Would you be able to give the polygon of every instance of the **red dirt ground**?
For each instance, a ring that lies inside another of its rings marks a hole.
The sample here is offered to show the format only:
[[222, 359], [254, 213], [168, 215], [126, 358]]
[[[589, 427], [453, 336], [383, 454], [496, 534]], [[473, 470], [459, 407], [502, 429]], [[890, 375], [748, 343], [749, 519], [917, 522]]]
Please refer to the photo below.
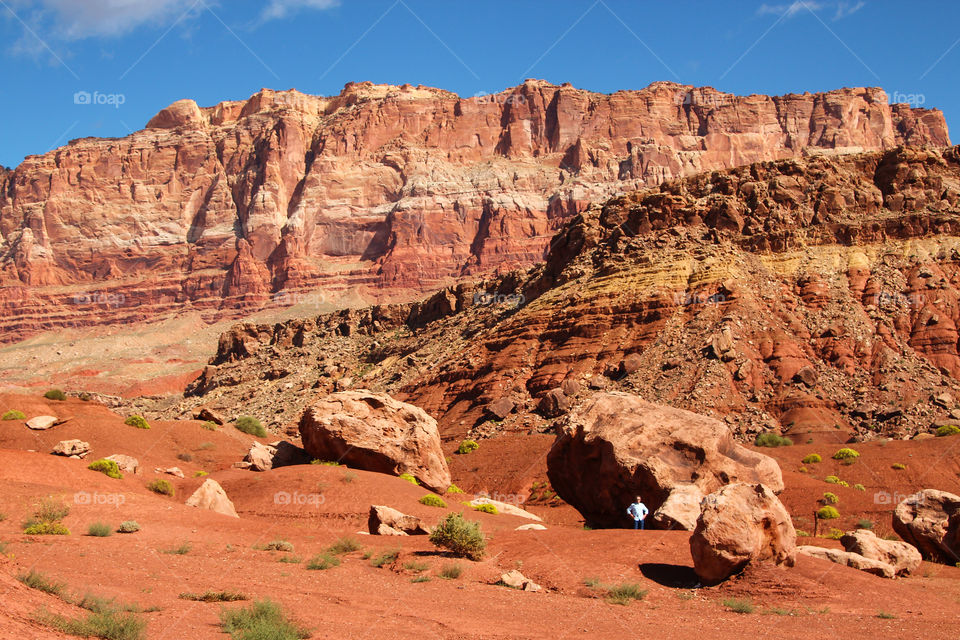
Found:
[[[509, 638], [630, 637], [651, 634], [664, 638], [954, 637], [957, 607], [960, 602], [960, 569], [926, 562], [914, 576], [890, 581], [802, 555], [793, 569], [758, 566], [718, 587], [696, 589], [686, 532], [583, 529], [567, 508], [532, 508], [545, 517], [548, 531], [514, 531], [526, 519], [467, 511], [489, 534], [488, 553], [482, 562], [458, 561], [466, 570], [456, 581], [439, 578], [439, 568], [454, 561], [438, 552], [425, 537], [389, 538], [360, 535], [370, 504], [386, 504], [434, 522], [449, 510], [423, 506], [416, 501], [428, 492], [395, 477], [338, 467], [303, 465], [257, 473], [230, 468], [254, 439], [229, 427], [207, 432], [196, 421], [156, 422], [146, 431], [124, 425], [121, 417], [94, 403], [48, 401], [36, 396], [0, 394], [0, 412], [16, 407], [30, 416], [45, 413], [73, 419], [44, 432], [30, 432], [21, 421], [0, 421], [0, 541], [7, 543], [0, 560], [0, 638], [63, 638], [35, 621], [41, 609], [79, 618], [83, 610], [18, 583], [14, 576], [32, 568], [68, 585], [71, 594], [93, 593], [160, 609], [146, 614], [149, 639], [225, 638], [218, 626], [219, 609], [243, 606], [196, 603], [177, 599], [181, 591], [236, 590], [255, 598], [271, 597], [318, 637], [380, 637]], [[802, 445], [766, 451], [780, 460], [787, 485], [783, 500], [797, 520], [809, 514], [824, 490], [840, 496], [841, 529], [866, 516], [887, 527], [892, 504], [874, 504], [873, 494], [880, 490], [905, 493], [927, 486], [958, 492], [959, 437], [925, 441], [855, 444], [862, 458], [849, 468], [829, 460], [798, 473], [800, 457], [814, 450], [828, 459], [837, 445]], [[346, 555], [341, 565], [326, 571], [306, 571], [304, 561], [343, 535], [352, 535], [368, 550], [401, 549], [399, 560], [389, 567], [373, 568], [360, 551]], [[72, 536], [25, 536], [20, 526], [38, 499], [55, 495], [72, 507], [64, 521]], [[240, 513], [239, 520], [187, 507], [182, 503], [203, 479], [189, 477], [203, 468], [222, 485]], [[500, 472], [473, 454], [453, 463], [455, 483], [498, 487]], [[121, 452], [139, 458], [142, 472], [116, 481], [86, 468], [89, 459]], [[608, 603], [583, 581], [593, 576], [608, 584], [632, 582], [649, 591], [645, 599], [625, 606]], [[174, 498], [155, 495], [145, 488], [157, 467], [180, 466], [188, 478], [171, 480], [177, 489]], [[94, 448], [86, 462], [47, 455], [57, 441], [72, 438], [87, 440]], [[516, 568], [545, 588], [539, 594], [516, 591], [492, 584], [503, 571]], [[115, 525], [132, 518], [143, 527], [138, 533], [100, 538], [84, 535], [90, 522], [103, 521]], [[289, 540], [304, 564], [279, 563], [282, 553], [256, 550], [252, 547], [276, 539]], [[730, 612], [721, 602], [730, 597], [751, 599], [758, 610], [749, 616]], [[428, 563], [429, 582], [411, 583], [415, 573], [402, 565], [412, 560]], [[847, 489], [822, 482], [832, 472], [851, 483]], [[447, 494], [449, 509], [466, 510], [455, 494]], [[186, 555], [163, 553], [185, 542], [191, 545]], [[908, 464], [905, 472], [889, 469], [893, 461]], [[806, 543], [836, 545], [835, 541], [806, 539]], [[531, 441], [545, 452], [550, 440]], [[882, 611], [896, 616], [890, 620], [876, 617]], [[851, 488], [863, 482], [866, 493]]]

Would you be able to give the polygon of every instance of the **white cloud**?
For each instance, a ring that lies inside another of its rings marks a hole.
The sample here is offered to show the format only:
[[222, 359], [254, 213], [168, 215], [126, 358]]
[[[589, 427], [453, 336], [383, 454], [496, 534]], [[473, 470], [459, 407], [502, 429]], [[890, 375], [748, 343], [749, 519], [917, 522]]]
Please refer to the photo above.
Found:
[[832, 8], [836, 10], [832, 20], [839, 20], [855, 13], [866, 5], [865, 0], [854, 1], [850, 0], [840, 0], [836, 2], [820, 2], [813, 0], [796, 0], [789, 4], [762, 4], [757, 10], [757, 15], [766, 15], [770, 14], [790, 18], [809, 10], [814, 12]]
[[339, 0], [270, 0], [269, 5], [262, 11], [261, 18], [265, 20], [276, 19], [281, 19], [301, 9], [315, 9], [322, 10], [331, 8], [339, 5]]
[[861, 0], [857, 2], [838, 2], [836, 13], [833, 19], [836, 20], [849, 16], [858, 11], [866, 5], [865, 0]]
[[16, 2], [14, 6], [22, 11], [23, 4], [28, 5], [30, 12], [21, 16], [25, 22], [35, 26], [35, 30], [63, 40], [79, 40], [91, 37], [107, 37], [123, 35], [143, 25], [166, 26], [202, 9], [204, 5], [196, 0], [37, 0], [29, 3]]

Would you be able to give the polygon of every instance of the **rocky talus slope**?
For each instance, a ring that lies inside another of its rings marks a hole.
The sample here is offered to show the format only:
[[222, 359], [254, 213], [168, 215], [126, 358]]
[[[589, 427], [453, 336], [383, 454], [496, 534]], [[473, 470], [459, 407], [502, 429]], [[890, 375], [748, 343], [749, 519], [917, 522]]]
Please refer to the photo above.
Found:
[[465, 98], [435, 88], [350, 83], [334, 98], [264, 90], [248, 99], [204, 108], [187, 99], [161, 110], [143, 129], [121, 139], [83, 138], [0, 173], [0, 339], [10, 341], [50, 328], [153, 320], [195, 308], [213, 317], [235, 317], [267, 305], [308, 304], [328, 310], [365, 300], [411, 299], [468, 277], [505, 271], [541, 261], [550, 238], [569, 219], [583, 212], [590, 202], [698, 172], [805, 155], [889, 149], [902, 144], [940, 146], [950, 144], [941, 112], [891, 104], [881, 89], [843, 89], [826, 93], [743, 97], [668, 82], [607, 95], [532, 80], [497, 94]]
[[233, 414], [254, 413], [277, 429], [294, 433], [303, 407], [319, 393], [360, 386], [389, 393], [436, 416], [444, 441], [549, 431], [591, 388], [630, 391], [650, 401], [723, 418], [742, 440], [765, 431], [782, 431], [801, 443], [814, 434], [820, 440], [872, 439], [880, 436], [913, 437], [960, 418], [958, 327], [960, 320], [960, 146], [941, 150], [902, 148], [881, 152], [760, 163], [673, 180], [590, 207], [554, 236], [546, 262], [484, 282], [445, 289], [422, 302], [353, 309], [274, 325], [243, 323], [221, 336], [218, 352], [184, 399], [136, 400], [138, 409], [175, 418], [203, 403]]

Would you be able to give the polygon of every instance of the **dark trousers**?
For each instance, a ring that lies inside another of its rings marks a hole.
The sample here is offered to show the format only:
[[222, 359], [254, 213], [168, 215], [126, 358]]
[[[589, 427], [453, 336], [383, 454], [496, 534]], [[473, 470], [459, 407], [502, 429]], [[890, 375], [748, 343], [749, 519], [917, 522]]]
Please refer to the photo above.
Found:
[[644, 520], [640, 519], [642, 520], [634, 520], [634, 529], [644, 530]]

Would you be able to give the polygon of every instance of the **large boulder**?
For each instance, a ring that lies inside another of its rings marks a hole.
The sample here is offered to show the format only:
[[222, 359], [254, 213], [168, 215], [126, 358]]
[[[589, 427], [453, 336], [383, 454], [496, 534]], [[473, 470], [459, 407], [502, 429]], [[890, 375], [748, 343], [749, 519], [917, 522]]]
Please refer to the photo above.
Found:
[[232, 502], [228, 497], [221, 485], [212, 479], [208, 478], [190, 497], [186, 502], [187, 506], [210, 510], [223, 515], [237, 518], [239, 517]]
[[923, 558], [933, 561], [954, 564], [960, 561], [960, 496], [942, 491], [930, 489], [925, 489], [910, 496], [898, 504], [894, 511], [892, 524], [895, 531], [904, 540], [918, 549]]
[[388, 506], [378, 505], [371, 505], [368, 519], [368, 529], [370, 534], [377, 535], [425, 535], [430, 533], [419, 518], [405, 514]]
[[890, 564], [874, 559], [869, 558], [854, 552], [809, 545], [804, 545], [797, 548], [798, 553], [832, 562], [886, 578], [893, 578], [896, 574], [895, 568]]
[[922, 559], [920, 552], [913, 546], [905, 542], [894, 540], [887, 540], [877, 537], [874, 532], [866, 529], [859, 529], [845, 533], [840, 540], [845, 550], [892, 566], [897, 575], [903, 575], [913, 572], [921, 565]]
[[250, 463], [247, 468], [256, 471], [268, 471], [274, 468], [299, 464], [308, 464], [311, 460], [311, 456], [303, 449], [286, 441], [279, 441], [268, 444], [253, 442], [243, 461]]
[[796, 533], [789, 514], [774, 493], [763, 484], [737, 483], [726, 486], [704, 498], [701, 514], [689, 543], [696, 573], [705, 584], [715, 584], [742, 570], [750, 563], [769, 562], [793, 566], [796, 554]]
[[559, 496], [579, 510], [591, 525], [613, 527], [629, 525], [626, 507], [639, 495], [652, 512], [657, 511], [675, 487], [693, 484], [705, 495], [733, 482], [763, 483], [776, 494], [783, 490], [781, 470], [771, 457], [749, 450], [736, 443], [730, 430], [718, 420], [690, 412], [647, 402], [634, 395], [610, 392], [596, 394], [564, 419], [560, 432], [547, 458], [549, 480]]
[[304, 448], [314, 459], [338, 461], [359, 469], [396, 475], [408, 473], [429, 489], [442, 492], [452, 483], [441, 445], [437, 422], [422, 409], [396, 400], [388, 395], [364, 390], [355, 390], [333, 393], [316, 402], [304, 411], [299, 424], [299, 429]]
[[59, 422], [58, 418], [54, 416], [40, 415], [42, 416], [37, 416], [30, 419], [25, 423], [27, 427], [33, 430], [46, 430], [58, 424]]
[[701, 505], [704, 495], [696, 485], [686, 484], [675, 487], [670, 493], [665, 501], [651, 515], [652, 522], [658, 529], [672, 529], [693, 531], [701, 512]]

